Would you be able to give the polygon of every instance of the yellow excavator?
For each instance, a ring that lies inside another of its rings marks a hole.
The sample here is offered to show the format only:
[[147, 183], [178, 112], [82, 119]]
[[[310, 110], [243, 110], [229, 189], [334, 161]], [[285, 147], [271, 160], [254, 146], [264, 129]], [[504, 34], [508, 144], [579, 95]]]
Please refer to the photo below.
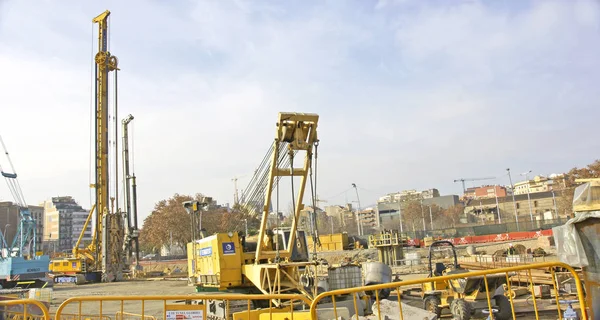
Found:
[[[300, 213], [304, 207], [303, 202], [307, 181], [311, 180], [314, 161], [318, 144], [317, 131], [318, 115], [301, 113], [279, 113], [275, 138], [273, 145], [266, 189], [258, 238], [256, 243], [249, 243], [243, 234], [235, 232], [219, 233], [206, 237], [201, 236], [187, 244], [189, 278], [199, 291], [222, 291], [248, 293], [278, 294], [283, 293], [301, 293], [307, 296], [314, 296], [310, 286], [314, 279], [311, 266], [316, 266], [316, 261], [309, 261], [305, 235], [297, 229]], [[280, 177], [300, 177], [297, 195], [293, 200], [294, 209], [291, 227], [268, 229], [268, 221], [270, 214], [270, 204]], [[193, 202], [184, 204], [189, 213], [195, 216], [203, 209], [202, 203]], [[294, 167], [294, 160], [304, 152], [304, 158], [301, 167]], [[289, 167], [281, 167], [281, 157], [289, 156]], [[279, 305], [281, 301], [273, 301], [274, 305]]]
[[[124, 227], [122, 214], [114, 209], [114, 198], [109, 197], [109, 85], [109, 73], [115, 71], [115, 90], [116, 88], [117, 58], [108, 51], [108, 18], [111, 12], [107, 10], [91, 20], [99, 25], [98, 44], [98, 52], [95, 57], [96, 100], [95, 107], [96, 120], [95, 151], [95, 183], [90, 186], [95, 189], [95, 202], [84, 225], [83, 229], [69, 257], [54, 259], [50, 262], [50, 274], [55, 283], [64, 282], [72, 282], [79, 283], [104, 281], [109, 282], [123, 279], [124, 260], [123, 255]], [[94, 231], [91, 243], [86, 248], [80, 248], [84, 233], [90, 223], [94, 223]]]

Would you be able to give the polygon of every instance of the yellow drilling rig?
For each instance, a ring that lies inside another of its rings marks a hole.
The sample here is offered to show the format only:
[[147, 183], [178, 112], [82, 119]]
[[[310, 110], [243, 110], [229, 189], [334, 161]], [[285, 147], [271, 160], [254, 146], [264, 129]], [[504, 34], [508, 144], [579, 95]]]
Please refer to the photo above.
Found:
[[[128, 211], [123, 213], [115, 206], [115, 198], [109, 195], [109, 130], [109, 73], [114, 72], [114, 89], [116, 97], [118, 64], [117, 57], [108, 52], [108, 18], [111, 12], [107, 10], [93, 19], [93, 23], [98, 24], [98, 51], [95, 57], [95, 144], [95, 183], [90, 186], [95, 189], [95, 203], [92, 207], [71, 255], [67, 257], [54, 259], [50, 263], [50, 275], [54, 278], [54, 282], [74, 282], [78, 284], [88, 282], [109, 282], [122, 280], [125, 267], [125, 257], [128, 253], [131, 258], [132, 243], [137, 243], [137, 231], [133, 229], [128, 222], [129, 228], [125, 228], [124, 219], [131, 221], [130, 205], [126, 205]], [[91, 243], [84, 248], [80, 247], [89, 224], [93, 224], [93, 233]], [[126, 133], [126, 126], [134, 117], [130, 116], [122, 122]], [[115, 140], [115, 173], [117, 168], [117, 149]], [[124, 157], [126, 154], [126, 139], [124, 135]], [[119, 187], [115, 182], [115, 194]], [[115, 98], [115, 118], [117, 108]], [[127, 167], [124, 171], [129, 174]], [[132, 177], [125, 177], [126, 181]]]

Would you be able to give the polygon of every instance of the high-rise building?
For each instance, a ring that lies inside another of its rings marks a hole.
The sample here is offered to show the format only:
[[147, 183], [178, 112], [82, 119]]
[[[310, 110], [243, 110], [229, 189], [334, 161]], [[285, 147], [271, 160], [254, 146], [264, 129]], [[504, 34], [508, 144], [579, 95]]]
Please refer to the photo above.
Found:
[[[60, 197], [54, 197], [50, 200], [43, 203], [45, 219], [44, 228], [44, 248], [47, 252], [54, 251], [61, 251], [59, 252], [69, 251], [74, 247], [82, 231], [86, 220], [89, 214], [89, 210], [84, 209], [70, 196], [62, 196]], [[79, 247], [92, 240], [92, 223], [89, 222]]]

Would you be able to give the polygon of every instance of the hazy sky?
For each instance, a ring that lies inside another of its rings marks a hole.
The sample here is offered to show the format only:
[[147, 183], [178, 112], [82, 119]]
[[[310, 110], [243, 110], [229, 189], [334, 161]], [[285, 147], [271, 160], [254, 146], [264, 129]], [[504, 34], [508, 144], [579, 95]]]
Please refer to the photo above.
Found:
[[[56, 195], [72, 195], [86, 208], [90, 202], [90, 109], [93, 48], [97, 32], [90, 19], [110, 8], [110, 51], [119, 58], [119, 121], [130, 113], [134, 115], [135, 170], [138, 180], [140, 215], [147, 215], [157, 201], [175, 194], [207, 193], [222, 203], [233, 201], [233, 177], [238, 175], [241, 189], [247, 182], [273, 139], [278, 111], [311, 112], [320, 114], [319, 196], [333, 204], [356, 200], [353, 192], [346, 192], [353, 182], [358, 184], [362, 205], [374, 203], [379, 195], [406, 189], [438, 188], [442, 194], [459, 193], [462, 187], [453, 179], [490, 176], [502, 177], [489, 183], [508, 183], [504, 168], [512, 167], [514, 181], [521, 179], [517, 174], [531, 169], [535, 175], [563, 172], [599, 158], [598, 126], [600, 97], [600, 8], [597, 1], [283, 1], [101, 1], [0, 1], [0, 132], [10, 150], [28, 202], [32, 205]], [[12, 200], [4, 183], [0, 188], [1, 199]]]

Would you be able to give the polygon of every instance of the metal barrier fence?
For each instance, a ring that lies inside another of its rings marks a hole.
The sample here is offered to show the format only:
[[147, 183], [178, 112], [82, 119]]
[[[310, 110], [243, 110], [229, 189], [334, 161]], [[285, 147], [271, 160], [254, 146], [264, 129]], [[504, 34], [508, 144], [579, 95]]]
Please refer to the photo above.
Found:
[[[503, 295], [510, 304], [510, 313], [507, 318], [506, 310], [502, 311], [507, 319], [516, 319], [516, 289], [510, 285], [517, 280], [511, 279], [515, 274], [526, 273], [528, 278], [526, 290], [531, 293], [531, 297], [525, 300], [526, 304], [530, 299], [536, 319], [540, 319], [540, 314], [543, 301], [555, 304], [559, 319], [563, 319], [560, 300], [561, 293], [556, 280], [555, 268], [561, 268], [570, 272], [574, 280], [577, 290], [577, 298], [581, 315], [580, 319], [587, 319], [587, 313], [584, 293], [579, 274], [571, 267], [561, 262], [547, 262], [542, 263], [453, 274], [430, 278], [424, 278], [355, 288], [343, 289], [325, 292], [319, 295], [313, 300], [310, 310], [312, 319], [318, 319], [321, 308], [321, 303], [326, 300], [331, 300], [332, 309], [326, 311], [333, 314], [329, 318], [337, 319], [341, 317], [345, 319], [372, 312], [381, 320], [388, 318], [405, 320], [406, 309], [415, 308], [402, 302], [402, 293], [412, 286], [418, 285], [425, 286], [429, 284], [433, 290], [423, 292], [421, 296], [425, 304], [429, 300], [442, 304], [441, 299], [445, 300], [445, 306], [455, 309], [463, 307], [466, 303], [456, 301], [461, 300], [468, 301], [467, 305], [483, 304], [482, 308], [472, 311], [478, 311], [493, 318], [501, 309], [495, 306], [498, 295]], [[549, 269], [551, 274], [554, 292], [554, 299], [545, 299], [537, 296], [532, 275], [533, 269]], [[497, 275], [503, 275], [506, 284], [501, 287], [502, 291], [498, 291], [499, 287], [492, 287], [493, 279], [498, 279]], [[388, 301], [387, 305], [382, 305], [383, 298], [394, 291], [396, 296], [396, 302]], [[472, 296], [464, 289], [469, 286], [484, 289]], [[374, 299], [361, 297], [362, 292], [374, 292]], [[458, 293], [463, 287], [462, 294], [448, 294], [452, 291]], [[398, 306], [392, 310], [390, 303]], [[431, 296], [437, 296], [437, 298], [427, 298]], [[370, 306], [370, 300], [375, 300]], [[387, 310], [387, 315], [381, 312]], [[465, 309], [471, 311], [470, 306]]]
[[0, 319], [5, 319], [22, 320], [27, 319], [31, 320], [44, 319], [50, 319], [47, 307], [41, 302], [36, 300], [24, 299], [19, 299], [17, 300], [8, 300], [0, 301]]
[[[564, 319], [560, 301], [576, 299], [575, 309], [579, 306], [581, 319], [587, 319], [586, 303], [580, 277], [572, 267], [560, 262], [542, 263], [453, 274], [429, 278], [423, 278], [362, 287], [335, 290], [322, 293], [312, 301], [302, 294], [283, 294], [279, 295], [210, 293], [204, 294], [159, 296], [94, 296], [69, 298], [58, 307], [54, 316], [50, 315], [45, 305], [36, 300], [16, 300], [0, 301], [1, 319], [30, 320], [134, 320], [179, 319], [204, 320], [282, 320], [351, 319], [357, 315], [375, 314], [379, 320], [387, 318], [404, 320], [407, 312], [414, 316], [417, 311], [411, 304], [419, 303], [419, 312], [425, 312], [422, 307], [425, 303], [432, 312], [441, 307], [479, 313], [498, 319], [515, 319], [519, 308], [524, 312], [535, 312], [536, 319], [540, 319], [540, 313], [545, 314], [554, 303], [559, 319]], [[557, 269], [569, 271], [578, 292], [570, 299], [562, 292], [556, 273]], [[554, 295], [545, 296], [541, 289], [534, 286], [534, 274], [542, 268], [550, 273]], [[414, 286], [424, 288], [420, 295], [412, 299], [407, 295]], [[530, 296], [523, 300], [518, 297], [524, 290]], [[283, 307], [275, 308], [274, 299], [282, 302]], [[509, 305], [510, 311], [500, 301], [499, 295]], [[458, 302], [461, 298], [469, 303]], [[525, 285], [518, 288], [520, 282]]]
[[[54, 319], [63, 320], [66, 312], [77, 315], [86, 314], [80, 319], [100, 319], [131, 320], [135, 319], [145, 320], [168, 319], [178, 320], [182, 319], [223, 320], [234, 319], [239, 320], [258, 319], [259, 315], [263, 313], [275, 314], [280, 313], [285, 313], [294, 317], [294, 313], [302, 313], [298, 309], [304, 308], [307, 316], [311, 301], [305, 296], [298, 294], [265, 295], [261, 294], [208, 294], [160, 296], [107, 296], [75, 297], [67, 299], [58, 307]], [[273, 300], [278, 300], [284, 302], [284, 307], [269, 311], [270, 307], [274, 307]]]

